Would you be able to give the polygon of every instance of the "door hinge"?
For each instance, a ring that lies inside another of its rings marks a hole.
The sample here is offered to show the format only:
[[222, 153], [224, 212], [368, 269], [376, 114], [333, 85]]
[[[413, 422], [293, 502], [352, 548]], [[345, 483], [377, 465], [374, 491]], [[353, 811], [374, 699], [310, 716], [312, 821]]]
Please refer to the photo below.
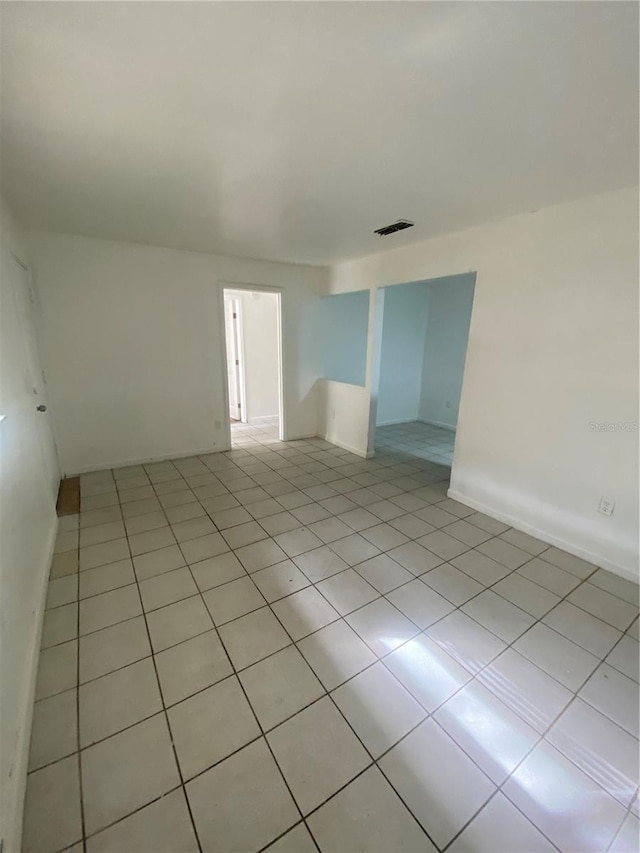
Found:
[[236, 359], [235, 362], [236, 366], [239, 366], [239, 359]]
[[241, 403], [238, 403], [237, 406], [240, 410], [241, 407]]
[[232, 316], [233, 319], [237, 319], [237, 313], [234, 312]]

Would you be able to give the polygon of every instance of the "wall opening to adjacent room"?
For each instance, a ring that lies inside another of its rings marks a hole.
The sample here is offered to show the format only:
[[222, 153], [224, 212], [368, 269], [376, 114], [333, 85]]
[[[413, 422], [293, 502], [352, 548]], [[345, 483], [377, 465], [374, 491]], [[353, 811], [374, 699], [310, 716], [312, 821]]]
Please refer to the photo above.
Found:
[[230, 445], [241, 442], [243, 437], [279, 440], [283, 439], [283, 420], [281, 314], [281, 294], [272, 289], [236, 285], [223, 288], [225, 356], [226, 360], [226, 417], [230, 434]]
[[372, 378], [372, 422], [374, 426], [373, 444], [413, 454], [451, 468], [462, 391], [464, 370], [475, 284], [475, 272], [382, 288], [378, 295], [374, 328], [374, 366]]

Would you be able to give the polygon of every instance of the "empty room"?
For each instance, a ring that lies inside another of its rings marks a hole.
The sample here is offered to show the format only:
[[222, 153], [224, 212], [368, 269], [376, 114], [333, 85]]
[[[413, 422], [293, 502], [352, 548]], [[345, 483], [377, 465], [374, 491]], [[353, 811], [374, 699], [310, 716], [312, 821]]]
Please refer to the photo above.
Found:
[[378, 308], [382, 317], [379, 339], [372, 342], [379, 364], [376, 374], [379, 381], [372, 388], [372, 396], [376, 401], [376, 446], [405, 451], [451, 468], [475, 283], [473, 274], [386, 288], [380, 291]]
[[639, 5], [635, 2], [274, 2], [5, 1], [0, 9], [0, 853], [639, 853], [639, 387]]

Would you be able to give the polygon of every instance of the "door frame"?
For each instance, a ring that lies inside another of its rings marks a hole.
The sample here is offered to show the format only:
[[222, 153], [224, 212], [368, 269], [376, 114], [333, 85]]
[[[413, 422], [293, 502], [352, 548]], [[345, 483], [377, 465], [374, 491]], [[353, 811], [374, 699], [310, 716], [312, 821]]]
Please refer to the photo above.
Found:
[[[236, 297], [230, 297], [229, 302], [234, 304], [233, 308], [235, 323], [235, 354], [237, 357], [237, 376], [238, 398], [240, 405], [240, 416], [237, 420], [242, 423], [248, 423], [247, 409], [246, 388], [243, 321], [242, 312], [243, 309], [241, 300]], [[225, 319], [225, 337], [227, 333], [226, 297], [224, 297]], [[229, 367], [228, 360], [228, 347], [229, 341], [226, 339], [226, 344], [225, 351], [227, 355], [227, 372]], [[229, 390], [228, 379], [228, 371], [227, 374], [227, 391]], [[231, 416], [230, 405], [229, 408], [229, 415]]]
[[283, 287], [226, 280], [218, 280], [218, 302], [220, 345], [222, 360], [223, 384], [223, 397], [225, 416], [225, 429], [227, 449], [231, 449], [231, 434], [226, 336], [226, 327], [224, 309], [224, 297], [225, 291], [230, 290], [268, 293], [277, 296], [277, 334], [278, 356], [278, 379], [279, 399], [278, 404], [279, 426], [279, 438], [282, 442], [287, 440], [287, 425], [286, 421], [287, 405], [286, 392], [284, 378], [284, 361], [286, 350], [286, 343], [284, 331], [284, 291]]

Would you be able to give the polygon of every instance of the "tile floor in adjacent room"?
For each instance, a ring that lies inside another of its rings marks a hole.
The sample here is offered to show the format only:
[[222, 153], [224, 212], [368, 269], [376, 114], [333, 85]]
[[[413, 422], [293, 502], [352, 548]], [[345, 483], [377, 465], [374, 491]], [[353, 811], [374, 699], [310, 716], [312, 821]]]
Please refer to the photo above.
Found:
[[235, 426], [232, 452], [84, 475], [81, 479], [81, 513], [61, 519], [45, 614], [25, 811], [23, 850], [101, 853], [203, 851], [431, 851], [517, 853], [638, 850], [638, 587], [446, 498], [448, 468], [414, 455], [380, 448], [376, 458], [366, 461], [318, 439], [280, 443], [272, 425]]
[[431, 424], [416, 421], [414, 422], [377, 427], [375, 433], [375, 445], [378, 452], [383, 451], [398, 452], [406, 454], [418, 459], [431, 461], [450, 467], [452, 463], [455, 438], [455, 430], [436, 426]]

